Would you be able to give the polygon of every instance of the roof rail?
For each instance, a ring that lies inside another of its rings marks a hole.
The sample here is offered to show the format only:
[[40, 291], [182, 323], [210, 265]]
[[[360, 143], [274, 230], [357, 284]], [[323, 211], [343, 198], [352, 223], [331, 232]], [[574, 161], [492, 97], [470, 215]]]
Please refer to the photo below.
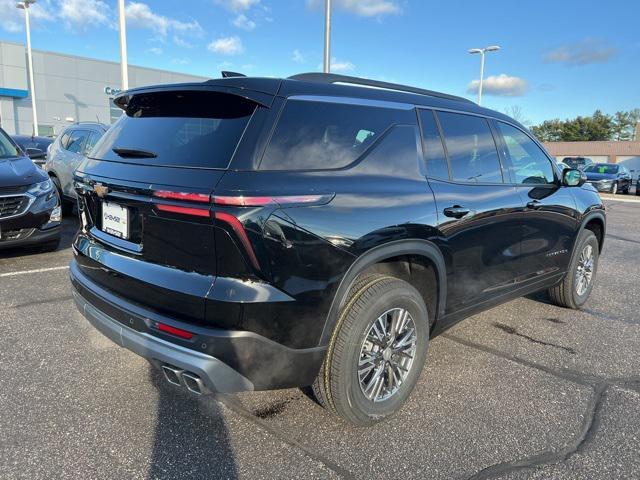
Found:
[[287, 79], [311, 82], [331, 84], [336, 84], [336, 83], [370, 87], [389, 90], [411, 93], [441, 98], [469, 103], [475, 103], [466, 98], [434, 91], [398, 84], [368, 79], [343, 75], [327, 73], [313, 72], [294, 75]]

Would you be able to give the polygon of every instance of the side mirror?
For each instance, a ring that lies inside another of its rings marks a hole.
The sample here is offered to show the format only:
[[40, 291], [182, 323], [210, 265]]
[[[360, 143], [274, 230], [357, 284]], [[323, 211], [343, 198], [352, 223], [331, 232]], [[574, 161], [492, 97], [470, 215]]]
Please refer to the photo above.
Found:
[[27, 148], [26, 151], [27, 156], [32, 159], [44, 159], [45, 157], [45, 153], [43, 150], [36, 148]]
[[586, 175], [581, 171], [577, 169], [565, 169], [563, 173], [563, 182], [565, 186], [572, 187], [578, 187], [583, 185], [586, 181]]

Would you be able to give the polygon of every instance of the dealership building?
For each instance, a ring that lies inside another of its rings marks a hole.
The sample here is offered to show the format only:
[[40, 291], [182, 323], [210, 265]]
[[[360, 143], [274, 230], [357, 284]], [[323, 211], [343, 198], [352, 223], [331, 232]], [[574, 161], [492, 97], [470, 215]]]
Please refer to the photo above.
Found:
[[[40, 135], [57, 135], [68, 125], [75, 122], [90, 121], [112, 124], [122, 112], [112, 104], [112, 99], [120, 90], [120, 63], [105, 61], [65, 54], [33, 50], [33, 62], [37, 112]], [[26, 47], [22, 44], [0, 41], [0, 126], [9, 134], [32, 134], [32, 108], [29, 90]], [[203, 81], [207, 78], [161, 70], [139, 67], [130, 65], [128, 71], [130, 88], [158, 84]]]

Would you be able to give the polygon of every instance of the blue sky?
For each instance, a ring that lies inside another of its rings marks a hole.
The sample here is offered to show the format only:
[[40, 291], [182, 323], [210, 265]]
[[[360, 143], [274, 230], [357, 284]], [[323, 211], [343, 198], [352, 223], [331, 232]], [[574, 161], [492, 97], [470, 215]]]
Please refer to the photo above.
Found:
[[[518, 1], [494, 0], [477, 3], [465, 0], [334, 0], [332, 51], [335, 72], [409, 84], [475, 98], [470, 88], [479, 75], [479, 56], [466, 53], [469, 48], [498, 44], [503, 48], [486, 56], [484, 105], [501, 111], [514, 106], [521, 107], [524, 117], [535, 123], [552, 118], [589, 114], [598, 108], [608, 113], [640, 107], [640, 3], [636, 0], [558, 0]], [[129, 63], [217, 78], [222, 68], [260, 76], [282, 76], [321, 69], [323, 39], [323, 0], [149, 0], [127, 3]], [[33, 48], [119, 61], [115, 0], [40, 0], [32, 10], [32, 38]], [[24, 42], [22, 11], [15, 9], [15, 0], [0, 0], [0, 39]]]

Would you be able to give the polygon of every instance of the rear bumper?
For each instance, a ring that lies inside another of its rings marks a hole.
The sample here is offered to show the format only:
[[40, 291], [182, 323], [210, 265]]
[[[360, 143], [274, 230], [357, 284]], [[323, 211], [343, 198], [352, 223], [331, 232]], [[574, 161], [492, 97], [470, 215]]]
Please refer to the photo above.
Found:
[[[81, 272], [75, 260], [70, 264], [70, 274], [75, 302], [81, 312], [93, 326], [117, 344], [149, 360], [156, 365], [167, 364], [197, 374], [208, 390], [223, 393], [296, 387], [310, 385], [319, 371], [326, 348], [292, 349], [252, 332], [204, 327], [184, 323], [144, 308], [110, 292], [98, 285]], [[194, 333], [193, 338], [188, 340], [176, 337], [156, 329], [159, 322]]]

